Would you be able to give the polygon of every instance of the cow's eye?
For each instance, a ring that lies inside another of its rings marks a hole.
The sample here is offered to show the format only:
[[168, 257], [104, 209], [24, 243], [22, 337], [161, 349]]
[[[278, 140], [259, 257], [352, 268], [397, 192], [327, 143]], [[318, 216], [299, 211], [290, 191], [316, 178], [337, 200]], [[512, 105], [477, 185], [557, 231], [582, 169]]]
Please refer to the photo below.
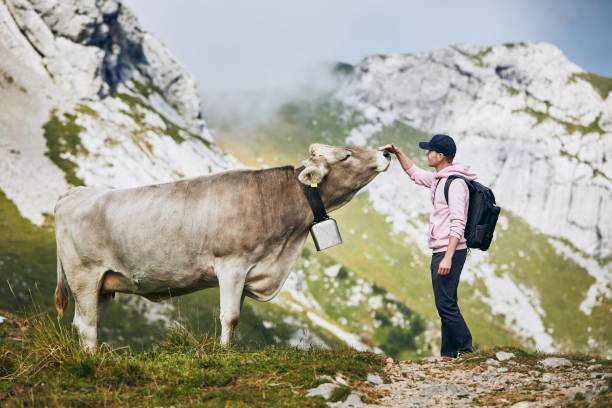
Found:
[[339, 161], [344, 161], [350, 158], [351, 156], [350, 152], [349, 154], [348, 154], [343, 158]]

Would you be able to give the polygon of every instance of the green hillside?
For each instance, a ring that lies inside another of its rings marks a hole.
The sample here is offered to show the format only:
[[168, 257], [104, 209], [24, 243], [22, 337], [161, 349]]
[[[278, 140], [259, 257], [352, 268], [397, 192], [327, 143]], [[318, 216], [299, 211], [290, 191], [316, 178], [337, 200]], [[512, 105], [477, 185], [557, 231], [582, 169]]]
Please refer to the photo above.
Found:
[[381, 396], [366, 379], [367, 374], [383, 371], [384, 357], [341, 346], [328, 350], [320, 349], [301, 350], [288, 346], [242, 347], [220, 348], [215, 338], [178, 327], [167, 332], [151, 350], [142, 351], [104, 347], [91, 354], [79, 348], [75, 332], [65, 325], [59, 325], [46, 314], [9, 315], [0, 308], [0, 313], [7, 317], [0, 329], [0, 400], [3, 407], [38, 406], [219, 406], [277, 406], [326, 407], [323, 397], [307, 397], [308, 390], [328, 381], [329, 376], [343, 376], [347, 385], [337, 389], [332, 396], [333, 401], [344, 400], [352, 390], [361, 390], [366, 402], [373, 402]]
[[[535, 231], [521, 219], [508, 211], [503, 211], [509, 222], [506, 229], [497, 228], [494, 244], [488, 254], [488, 264], [495, 268], [496, 276], [508, 275], [514, 282], [539, 294], [545, 328], [562, 350], [586, 350], [605, 353], [612, 342], [611, 334], [607, 328], [612, 327], [612, 317], [609, 312], [610, 304], [605, 302], [595, 308], [589, 317], [578, 309], [594, 280], [583, 267], [570, 260], [556, 254], [549, 237]], [[339, 224], [345, 243], [325, 251], [326, 255], [350, 269], [362, 278], [372, 280], [425, 320], [438, 324], [438, 317], [434, 306], [429, 269], [430, 257], [423, 254], [412, 242], [423, 237], [409, 237], [394, 233], [388, 221], [371, 206], [366, 192], [357, 195], [352, 202], [333, 214]], [[251, 167], [274, 166], [290, 163], [297, 166], [306, 157], [309, 144], [315, 142], [345, 146], [347, 134], [356, 126], [367, 123], [366, 119], [334, 102], [331, 96], [313, 101], [304, 101], [284, 105], [273, 119], [253, 126], [241, 126], [222, 121], [210, 120], [211, 125], [217, 129], [217, 141], [223, 149]], [[504, 345], [534, 348], [535, 344], [519, 337], [508, 326], [513, 322], [505, 322], [504, 316], [492, 313], [491, 306], [483, 302], [483, 295], [489, 295], [485, 282], [477, 277], [472, 285], [463, 283], [460, 288], [460, 306], [473, 333], [476, 345], [488, 347]], [[391, 142], [399, 146], [421, 166], [426, 167], [422, 150], [418, 148], [417, 142], [428, 139], [427, 135], [397, 120], [369, 141], [371, 147]], [[465, 269], [471, 266], [469, 256]], [[426, 220], [429, 214], [419, 214]]]

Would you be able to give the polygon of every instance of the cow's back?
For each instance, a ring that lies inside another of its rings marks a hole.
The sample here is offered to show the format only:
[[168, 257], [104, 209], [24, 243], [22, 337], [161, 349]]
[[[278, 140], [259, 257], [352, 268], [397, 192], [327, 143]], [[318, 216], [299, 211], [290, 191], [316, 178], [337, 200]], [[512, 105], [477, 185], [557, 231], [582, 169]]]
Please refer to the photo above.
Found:
[[304, 199], [295, 178], [292, 165], [280, 168], [261, 170], [234, 170], [167, 183], [124, 189], [107, 190], [86, 188], [76, 189], [58, 202], [56, 217], [59, 228], [58, 237], [71, 242], [80, 258], [111, 270], [120, 271], [132, 279], [146, 279], [154, 275], [159, 282], [182, 280], [186, 286], [193, 279], [214, 279], [214, 261], [232, 256], [247, 257], [255, 261], [265, 257], [271, 246], [286, 239], [288, 232], [302, 229], [306, 231], [309, 220], [304, 208]]

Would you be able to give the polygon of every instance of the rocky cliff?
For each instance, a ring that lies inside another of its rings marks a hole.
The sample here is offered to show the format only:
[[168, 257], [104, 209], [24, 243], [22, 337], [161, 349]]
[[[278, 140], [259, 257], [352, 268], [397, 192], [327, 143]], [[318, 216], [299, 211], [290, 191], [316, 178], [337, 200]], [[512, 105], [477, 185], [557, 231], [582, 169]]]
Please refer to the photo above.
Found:
[[0, 187], [26, 217], [37, 224], [43, 223], [43, 213], [50, 213], [57, 195], [71, 185], [80, 184], [117, 187], [168, 180], [226, 169], [236, 164], [214, 144], [202, 115], [198, 91], [192, 76], [160, 41], [140, 28], [131, 12], [118, 1], [34, 1], [13, 0], [0, 2], [0, 95], [2, 99], [0, 151]]
[[560, 50], [551, 44], [512, 44], [489, 47], [457, 45], [424, 53], [371, 56], [352, 68], [348, 83], [337, 95], [343, 102], [363, 113], [368, 123], [353, 130], [347, 141], [364, 145], [370, 135], [395, 120], [402, 120], [427, 133], [446, 132], [456, 137], [460, 145], [456, 160], [472, 163], [481, 180], [496, 190], [499, 203], [545, 233], [565, 239], [588, 256], [601, 259], [612, 256], [612, 220], [606, 215], [612, 213], [612, 163], [609, 159], [612, 152], [612, 80], [586, 71], [570, 61]]
[[[591, 282], [578, 307], [584, 315], [591, 315], [594, 307], [606, 308], [612, 297], [612, 222], [609, 216], [612, 212], [612, 79], [587, 72], [572, 62], [555, 46], [545, 43], [519, 43], [486, 47], [458, 45], [423, 53], [370, 56], [354, 66], [340, 65], [339, 69], [346, 74], [344, 83], [335, 95], [340, 102], [361, 114], [361, 122], [350, 131], [347, 143], [364, 145], [394, 123], [404, 123], [428, 134], [447, 133], [455, 137], [459, 147], [455, 161], [469, 163], [478, 175], [478, 180], [494, 190], [498, 204], [503, 208], [498, 235], [507, 230], [509, 221], [523, 222], [542, 235], [538, 238], [515, 235], [512, 239], [520, 249], [506, 262], [491, 266], [493, 257], [477, 251], [466, 275], [466, 280], [482, 279], [489, 293], [487, 302], [493, 310], [506, 314], [507, 322], [524, 334], [534, 337], [539, 348], [550, 350], [554, 347], [553, 333], [545, 329], [547, 317], [539, 300], [547, 290], [571, 290], [574, 284], [553, 272], [558, 268], [551, 265], [549, 270], [539, 270], [533, 258], [549, 256], [547, 251], [539, 249], [540, 238], [544, 238], [556, 257], [566, 260], [561, 269], [571, 269], [570, 263], [577, 264], [591, 276], [582, 278]], [[370, 196], [375, 207], [393, 219], [398, 229], [415, 233], [424, 225], [409, 225], [416, 215], [428, 213], [428, 192], [406, 179], [401, 168], [397, 166], [372, 184]], [[546, 275], [549, 282], [534, 290], [525, 274]], [[417, 149], [407, 152], [418, 159], [424, 153]], [[517, 268], [516, 257], [529, 260]], [[531, 270], [513, 275], [520, 268], [531, 268]], [[526, 248], [539, 248], [528, 255]], [[557, 307], [568, 307], [563, 300]]]

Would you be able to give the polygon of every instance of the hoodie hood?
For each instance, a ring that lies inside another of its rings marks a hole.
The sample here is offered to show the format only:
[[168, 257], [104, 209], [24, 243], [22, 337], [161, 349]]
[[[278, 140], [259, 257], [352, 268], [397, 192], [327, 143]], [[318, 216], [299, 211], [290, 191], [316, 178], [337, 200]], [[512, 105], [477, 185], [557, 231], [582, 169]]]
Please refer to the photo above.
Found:
[[439, 179], [447, 177], [451, 175], [459, 175], [464, 177], [469, 180], [473, 180], [477, 178], [477, 174], [470, 170], [471, 166], [467, 164], [459, 163], [454, 163], [449, 166], [439, 171], [434, 173], [434, 178]]

